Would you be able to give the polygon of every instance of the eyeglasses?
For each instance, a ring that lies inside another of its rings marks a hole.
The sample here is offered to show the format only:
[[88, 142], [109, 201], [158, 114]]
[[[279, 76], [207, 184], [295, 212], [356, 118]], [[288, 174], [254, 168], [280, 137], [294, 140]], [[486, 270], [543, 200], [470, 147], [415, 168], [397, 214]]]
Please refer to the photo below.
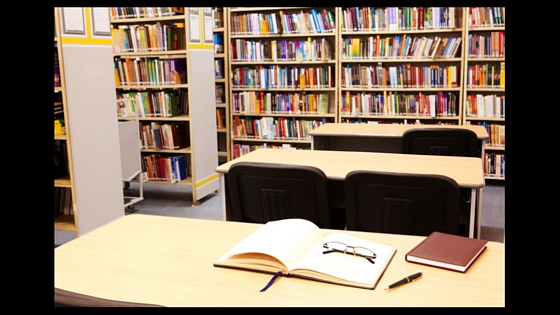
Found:
[[325, 254], [337, 252], [357, 256], [363, 257], [373, 264], [376, 262], [372, 259], [376, 259], [376, 254], [371, 250], [367, 248], [358, 246], [349, 246], [345, 244], [340, 242], [333, 241], [329, 242], [323, 244], [323, 248], [327, 249], [322, 253]]

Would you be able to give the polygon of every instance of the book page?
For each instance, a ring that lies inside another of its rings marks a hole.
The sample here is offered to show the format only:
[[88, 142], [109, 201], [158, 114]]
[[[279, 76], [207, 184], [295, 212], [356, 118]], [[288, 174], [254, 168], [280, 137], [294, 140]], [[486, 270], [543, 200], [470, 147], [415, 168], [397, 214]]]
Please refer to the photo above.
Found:
[[[298, 275], [330, 281], [343, 284], [348, 284], [374, 288], [396, 251], [394, 247], [369, 241], [349, 235], [340, 233], [333, 233], [328, 235], [318, 244], [313, 249], [305, 258], [300, 261], [292, 272], [294, 275]], [[340, 242], [350, 246], [360, 246], [371, 250], [376, 254], [375, 263], [374, 265], [364, 257], [338, 253], [323, 254], [323, 244], [332, 241]]]
[[302, 219], [284, 219], [286, 220], [270, 221], [239, 243], [216, 262], [221, 263], [227, 262], [228, 258], [235, 260], [231, 255], [238, 255], [240, 260], [245, 263], [253, 259], [255, 265], [262, 264], [266, 264], [265, 260], [271, 260], [266, 257], [259, 259], [259, 255], [245, 255], [251, 253], [259, 253], [269, 255], [275, 257], [286, 266], [286, 270], [293, 268], [314, 246], [320, 242], [323, 237], [321, 230], [312, 222]]

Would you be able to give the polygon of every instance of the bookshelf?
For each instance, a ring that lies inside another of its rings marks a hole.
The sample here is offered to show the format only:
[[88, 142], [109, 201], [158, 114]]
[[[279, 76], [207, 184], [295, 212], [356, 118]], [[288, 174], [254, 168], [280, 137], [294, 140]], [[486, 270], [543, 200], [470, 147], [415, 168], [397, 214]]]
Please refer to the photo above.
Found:
[[464, 94], [464, 124], [481, 125], [485, 126], [490, 137], [484, 147], [484, 173], [486, 179], [505, 180], [505, 7], [469, 7], [464, 9], [467, 17], [464, 22], [465, 31], [464, 38], [466, 44], [463, 53], [465, 57], [464, 68], [465, 83]]
[[229, 112], [230, 107], [229, 52], [228, 37], [229, 35], [227, 31], [228, 22], [227, 7], [214, 7], [212, 10], [214, 21], [214, 27], [213, 31], [214, 37], [214, 59], [216, 106], [216, 121], [218, 148], [218, 163], [222, 164], [231, 160], [231, 138]]
[[333, 7], [254, 7], [250, 8], [228, 8], [231, 83], [230, 120], [232, 135], [232, 159], [261, 147], [269, 147], [287, 149], [310, 149], [311, 144], [308, 131], [327, 122], [335, 122], [337, 114], [337, 84], [335, 79], [339, 77], [337, 68], [338, 33], [337, 10]]
[[[74, 186], [72, 172], [72, 152], [70, 146], [68, 111], [66, 99], [65, 87], [64, 62], [62, 55], [62, 45], [60, 36], [59, 13], [56, 7], [54, 12], [55, 20], [54, 44], [55, 60], [55, 78], [54, 95], [55, 117], [55, 132], [54, 139], [55, 147], [60, 150], [59, 161], [59, 169], [55, 169], [54, 188], [55, 186], [55, 229], [62, 230], [72, 231], [76, 232], [76, 223], [74, 219], [73, 212], [70, 210], [71, 200], [75, 200], [74, 191]], [[62, 194], [68, 194], [70, 198], [65, 198]], [[56, 126], [60, 123], [60, 127]], [[60, 121], [57, 124], [56, 120]], [[67, 200], [70, 200], [69, 205]]]
[[218, 175], [214, 170], [218, 164], [217, 138], [208, 136], [216, 133], [216, 111], [214, 82], [213, 17], [211, 8], [183, 7], [112, 7], [110, 18], [112, 28], [115, 81], [117, 100], [117, 117], [122, 120], [138, 119], [141, 137], [141, 154], [143, 171], [148, 183], [192, 186], [192, 202], [195, 207], [202, 198], [217, 191], [219, 187]]
[[340, 106], [339, 111], [340, 123], [388, 123], [461, 124], [462, 52], [463, 27], [462, 23], [463, 9], [452, 7], [339, 7], [341, 25], [340, 74]]
[[[54, 7], [55, 27], [55, 70], [55, 111], [64, 122], [57, 127], [55, 122], [54, 142], [62, 145], [65, 164], [65, 170], [57, 175], [57, 169], [55, 163], [55, 211], [54, 226], [55, 230], [74, 231], [78, 237], [124, 215], [117, 119], [115, 118], [113, 108], [115, 101], [113, 78], [111, 35], [103, 30], [110, 28], [106, 19], [108, 15], [108, 8], [68, 8]], [[57, 197], [56, 192], [61, 190], [67, 198], [63, 203], [69, 210], [65, 213], [56, 215]]]

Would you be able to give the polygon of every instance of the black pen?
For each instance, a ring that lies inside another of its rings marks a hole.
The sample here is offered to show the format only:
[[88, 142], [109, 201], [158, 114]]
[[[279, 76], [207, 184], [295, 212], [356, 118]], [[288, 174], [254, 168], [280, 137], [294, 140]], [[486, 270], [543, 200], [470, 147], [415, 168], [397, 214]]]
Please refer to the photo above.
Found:
[[420, 272], [419, 272], [405, 278], [398, 281], [388, 286], [385, 290], [388, 290], [407, 283], [412, 282], [422, 277], [422, 273]]

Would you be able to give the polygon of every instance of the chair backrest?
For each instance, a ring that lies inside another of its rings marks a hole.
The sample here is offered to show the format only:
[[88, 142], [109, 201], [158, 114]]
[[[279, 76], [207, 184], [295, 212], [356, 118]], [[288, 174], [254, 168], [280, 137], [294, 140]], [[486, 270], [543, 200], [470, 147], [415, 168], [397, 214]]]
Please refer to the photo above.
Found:
[[159, 305], [146, 303], [140, 303], [105, 299], [70, 291], [65, 290], [61, 289], [55, 287], [54, 304], [55, 307], [128, 307], [126, 308], [135, 307], [164, 307], [163, 305]]
[[468, 157], [481, 157], [480, 146], [476, 133], [467, 129], [443, 128], [417, 128], [404, 131], [402, 138], [402, 153], [412, 154], [433, 155], [461, 156]]
[[459, 185], [452, 179], [443, 175], [407, 174], [367, 171], [363, 170], [349, 172], [344, 181], [347, 229], [351, 230], [375, 232], [426, 236], [436, 231], [460, 235], [460, 225], [459, 214], [460, 202]]
[[289, 165], [274, 163], [239, 162], [232, 165], [227, 174], [227, 181], [232, 209], [234, 216], [244, 222], [265, 223], [269, 221], [290, 218], [302, 218], [313, 222], [324, 229], [330, 227], [330, 221], [327, 178], [323, 171], [315, 167], [299, 165]]

